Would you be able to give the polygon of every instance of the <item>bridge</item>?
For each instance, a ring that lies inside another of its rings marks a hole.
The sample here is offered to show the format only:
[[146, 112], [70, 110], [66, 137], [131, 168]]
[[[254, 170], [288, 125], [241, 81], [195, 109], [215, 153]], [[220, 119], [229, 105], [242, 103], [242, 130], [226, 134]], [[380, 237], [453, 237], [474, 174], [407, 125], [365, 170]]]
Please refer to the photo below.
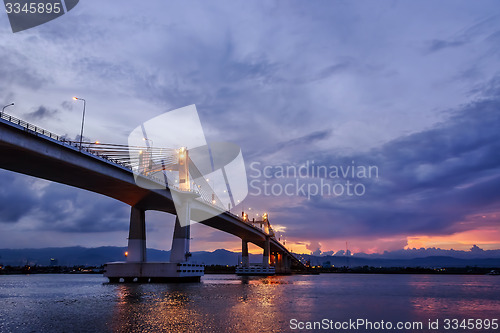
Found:
[[[274, 267], [276, 274], [289, 274], [292, 268], [303, 269], [303, 264], [278, 241], [275, 236], [266, 213], [260, 221], [250, 220], [244, 211], [241, 216], [232, 213], [221, 206], [220, 201], [205, 185], [181, 181], [178, 185], [145, 170], [137, 173], [137, 165], [125, 156], [124, 152], [130, 148], [153, 155], [159, 152], [147, 145], [143, 147], [129, 147], [122, 145], [74, 142], [7, 114], [0, 113], [0, 168], [98, 193], [118, 200], [131, 206], [128, 246], [128, 255], [125, 263], [113, 263], [107, 265], [108, 270], [114, 270], [114, 276], [108, 275], [111, 280], [116, 280], [117, 275], [129, 280], [135, 278], [140, 281], [144, 270], [149, 270], [149, 275], [160, 278], [163, 273], [157, 271], [164, 269], [154, 263], [148, 263], [146, 253], [145, 211], [150, 210], [160, 211], [176, 215], [170, 262], [174, 265], [166, 270], [176, 270], [177, 274], [186, 279], [199, 277], [201, 266], [190, 262], [189, 242], [190, 236], [190, 221], [198, 221], [205, 225], [238, 237], [242, 240], [242, 267], [249, 269], [248, 243], [252, 243], [263, 249], [263, 261], [261, 267]], [[188, 155], [181, 149], [170, 149], [170, 153], [174, 156], [171, 163], [162, 167], [162, 174], [166, 174], [165, 170], [178, 170], [180, 180], [194, 170], [184, 169], [181, 155]], [[175, 196], [182, 198], [182, 211], [177, 211], [173, 201]], [[202, 219], [208, 212], [212, 218]], [[148, 186], [137, 186], [139, 182]]]

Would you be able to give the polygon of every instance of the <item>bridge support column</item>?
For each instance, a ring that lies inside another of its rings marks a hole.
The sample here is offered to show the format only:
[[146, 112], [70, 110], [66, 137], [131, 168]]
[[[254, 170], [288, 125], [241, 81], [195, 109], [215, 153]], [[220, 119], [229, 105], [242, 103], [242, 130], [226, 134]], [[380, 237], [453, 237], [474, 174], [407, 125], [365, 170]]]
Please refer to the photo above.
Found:
[[147, 260], [146, 255], [146, 239], [145, 216], [145, 211], [135, 207], [131, 207], [130, 223], [128, 243], [128, 251], [127, 262], [144, 262]]
[[263, 266], [265, 267], [269, 267], [270, 247], [270, 237], [268, 236], [266, 236], [266, 238], [263, 253]]
[[184, 192], [180, 191], [172, 192], [177, 214], [172, 243], [172, 247], [170, 257], [170, 263], [180, 263], [187, 262], [191, 256], [190, 249], [190, 235], [191, 213], [191, 206], [195, 199], [199, 197], [199, 195], [193, 192], [189, 191]]
[[275, 252], [275, 267], [276, 273], [283, 273], [283, 256], [281, 253], [277, 252]]
[[178, 263], [187, 262], [189, 258], [190, 254], [189, 249], [190, 251], [190, 246], [189, 242], [190, 236], [190, 226], [189, 224], [184, 227], [182, 227], [179, 221], [179, 217], [176, 217], [176, 220], [174, 229], [174, 233], [172, 242], [172, 246], [170, 256], [170, 262], [174, 263]]
[[242, 266], [245, 267], [249, 267], [249, 259], [248, 246], [248, 242], [242, 239]]

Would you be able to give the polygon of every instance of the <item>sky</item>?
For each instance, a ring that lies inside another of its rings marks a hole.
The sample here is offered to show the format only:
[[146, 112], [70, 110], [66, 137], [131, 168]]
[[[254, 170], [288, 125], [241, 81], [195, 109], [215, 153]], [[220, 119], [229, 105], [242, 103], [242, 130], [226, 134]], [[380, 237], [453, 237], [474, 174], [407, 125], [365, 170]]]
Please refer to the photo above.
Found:
[[[5, 112], [59, 134], [76, 137], [80, 131], [82, 104], [70, 98], [75, 95], [87, 100], [85, 138], [112, 143], [126, 143], [128, 134], [141, 123], [170, 110], [195, 103], [208, 141], [228, 141], [240, 145], [246, 163], [250, 194], [235, 210], [249, 212], [251, 218], [268, 211], [272, 225], [291, 251], [325, 253], [347, 248], [354, 252], [376, 253], [412, 248], [468, 249], [475, 244], [484, 249], [500, 249], [500, 4], [496, 1], [417, 1], [315, 1], [123, 1], [116, 3], [86, 0], [64, 15], [43, 25], [13, 34], [6, 14], [0, 14], [0, 104], [16, 103]], [[0, 169], [0, 248], [67, 246], [126, 246], [130, 206], [97, 194]], [[240, 239], [196, 223], [192, 232], [192, 250], [240, 249]], [[148, 247], [169, 250], [174, 222], [173, 215], [147, 211]], [[278, 172], [285, 168], [310, 171], [306, 177]], [[313, 178], [311, 172], [321, 166], [329, 171]], [[330, 187], [337, 192], [314, 194], [315, 189]], [[264, 182], [275, 192], [264, 194]], [[371, 175], [361, 172], [371, 166], [374, 171]], [[290, 195], [278, 191], [289, 185]]]

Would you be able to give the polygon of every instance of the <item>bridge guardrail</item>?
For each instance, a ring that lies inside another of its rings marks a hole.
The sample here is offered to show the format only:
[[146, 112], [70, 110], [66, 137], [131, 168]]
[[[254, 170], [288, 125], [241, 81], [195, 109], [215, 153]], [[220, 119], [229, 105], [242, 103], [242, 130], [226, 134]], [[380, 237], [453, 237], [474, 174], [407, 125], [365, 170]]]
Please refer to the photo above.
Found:
[[58, 141], [61, 141], [61, 137], [51, 132], [45, 130], [15, 117], [3, 112], [0, 113], [0, 118], [12, 123], [20, 126], [26, 129], [43, 135], [49, 137]]

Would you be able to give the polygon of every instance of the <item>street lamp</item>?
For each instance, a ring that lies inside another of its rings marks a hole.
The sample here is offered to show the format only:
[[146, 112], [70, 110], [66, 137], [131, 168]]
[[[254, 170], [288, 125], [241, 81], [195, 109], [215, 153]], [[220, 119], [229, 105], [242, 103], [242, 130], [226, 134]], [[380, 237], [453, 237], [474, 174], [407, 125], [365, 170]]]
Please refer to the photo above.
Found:
[[79, 149], [81, 152], [82, 148], [83, 132], [84, 127], [85, 111], [86, 107], [86, 103], [85, 99], [76, 97], [73, 97], [73, 100], [79, 100], [83, 101], [84, 105], [83, 110], [82, 123], [81, 130], [80, 141], [80, 145]]
[[2, 115], [4, 113], [4, 109], [10, 106], [14, 106], [14, 103], [10, 103], [12, 104], [5, 105], [2, 109]]

